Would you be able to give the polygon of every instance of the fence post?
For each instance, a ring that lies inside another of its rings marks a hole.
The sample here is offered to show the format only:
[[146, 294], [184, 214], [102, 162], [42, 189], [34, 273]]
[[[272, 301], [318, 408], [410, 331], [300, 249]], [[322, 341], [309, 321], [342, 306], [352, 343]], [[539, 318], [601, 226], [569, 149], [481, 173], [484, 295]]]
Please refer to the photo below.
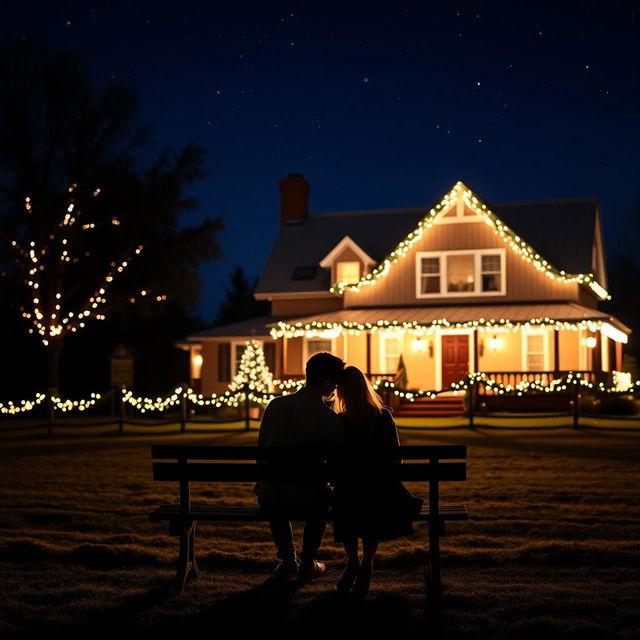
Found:
[[187, 411], [187, 390], [183, 385], [182, 392], [180, 403], [180, 419], [181, 433], [184, 433], [186, 431]]
[[574, 382], [573, 397], [573, 428], [579, 428], [579, 384], [578, 386], [579, 379]]
[[469, 385], [468, 390], [468, 427], [473, 430], [474, 427], [474, 414], [475, 392], [475, 382], [472, 380]]
[[115, 391], [118, 393], [118, 417], [119, 433], [123, 433], [124, 429], [125, 417], [125, 405], [123, 397], [124, 388], [119, 388]]
[[245, 430], [248, 431], [250, 430], [250, 407], [249, 390], [249, 386], [245, 384], [244, 393], [245, 415]]
[[50, 388], [47, 395], [48, 405], [48, 435], [51, 436], [53, 435], [53, 429], [55, 417], [55, 405], [53, 401], [53, 395], [57, 392]]

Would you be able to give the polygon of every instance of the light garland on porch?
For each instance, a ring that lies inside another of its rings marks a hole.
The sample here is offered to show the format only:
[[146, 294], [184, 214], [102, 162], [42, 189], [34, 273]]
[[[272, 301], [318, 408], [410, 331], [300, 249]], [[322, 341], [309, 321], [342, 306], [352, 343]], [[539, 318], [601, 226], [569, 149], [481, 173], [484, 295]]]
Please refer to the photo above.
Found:
[[341, 294], [346, 290], [357, 293], [365, 286], [375, 285], [379, 280], [388, 274], [393, 264], [406, 257], [415, 244], [422, 238], [426, 230], [433, 226], [439, 214], [444, 210], [454, 205], [461, 199], [468, 208], [483, 219], [504, 242], [519, 256], [549, 278], [567, 284], [576, 283], [587, 284], [600, 299], [610, 299], [609, 293], [595, 280], [594, 274], [570, 274], [556, 268], [535, 251], [529, 244], [508, 227], [465, 185], [459, 181], [447, 195], [418, 223], [418, 227], [413, 231], [372, 271], [353, 284], [338, 282], [330, 288], [331, 293]]
[[547, 317], [543, 317], [520, 321], [516, 321], [508, 319], [481, 319], [463, 322], [451, 322], [443, 318], [424, 324], [416, 321], [404, 322], [381, 320], [374, 323], [367, 322], [363, 323], [354, 321], [331, 322], [313, 321], [307, 323], [297, 322], [291, 323], [284, 321], [278, 322], [277, 326], [271, 329], [271, 335], [275, 340], [282, 337], [291, 338], [304, 336], [312, 337], [323, 332], [332, 332], [332, 337], [336, 337], [344, 333], [348, 335], [358, 335], [363, 332], [390, 331], [398, 331], [415, 335], [426, 335], [432, 333], [438, 328], [457, 329], [477, 328], [482, 331], [493, 332], [512, 332], [537, 327], [577, 331], [581, 329], [592, 331], [598, 331], [606, 322], [602, 320], [579, 320], [573, 321], [557, 320]]

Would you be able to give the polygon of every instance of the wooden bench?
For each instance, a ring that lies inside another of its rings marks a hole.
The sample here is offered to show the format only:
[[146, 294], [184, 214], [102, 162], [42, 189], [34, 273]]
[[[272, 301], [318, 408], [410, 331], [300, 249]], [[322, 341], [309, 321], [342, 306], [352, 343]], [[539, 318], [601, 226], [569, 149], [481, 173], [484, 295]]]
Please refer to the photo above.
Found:
[[[186, 580], [196, 578], [198, 574], [195, 549], [195, 534], [197, 522], [245, 522], [268, 521], [259, 507], [230, 507], [191, 503], [190, 483], [277, 481], [308, 482], [333, 482], [357, 473], [362, 464], [362, 456], [357, 461], [346, 459], [345, 449], [291, 448], [262, 448], [246, 446], [170, 445], [152, 445], [151, 450], [152, 460], [172, 460], [153, 463], [153, 480], [179, 483], [179, 503], [160, 506], [149, 515], [151, 521], [168, 521], [170, 535], [179, 536], [179, 560], [175, 582], [176, 590], [183, 591]], [[439, 489], [441, 481], [466, 481], [466, 445], [438, 445], [434, 446], [406, 446], [392, 451], [393, 460], [381, 460], [378, 474], [408, 482], [428, 482], [428, 500], [413, 520], [428, 522], [428, 548], [429, 564], [426, 576], [426, 587], [431, 597], [439, 598], [441, 594], [440, 563], [440, 536], [444, 534], [444, 523], [449, 520], [468, 520], [468, 513], [465, 505], [440, 505]], [[304, 520], [299, 514], [290, 513], [292, 522]], [[330, 509], [326, 519], [333, 519]], [[257, 461], [269, 463], [257, 465]]]

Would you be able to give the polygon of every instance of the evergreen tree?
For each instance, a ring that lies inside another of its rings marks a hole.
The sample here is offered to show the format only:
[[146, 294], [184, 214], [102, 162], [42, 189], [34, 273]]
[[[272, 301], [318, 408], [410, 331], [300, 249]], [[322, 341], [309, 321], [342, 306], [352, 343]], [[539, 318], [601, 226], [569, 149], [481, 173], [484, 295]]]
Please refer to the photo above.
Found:
[[216, 325], [224, 325], [269, 314], [269, 303], [266, 301], [259, 301], [254, 298], [253, 291], [255, 287], [255, 283], [251, 286], [246, 276], [243, 267], [237, 266], [232, 273], [230, 277], [230, 286], [225, 289], [225, 299], [221, 305], [218, 315]]

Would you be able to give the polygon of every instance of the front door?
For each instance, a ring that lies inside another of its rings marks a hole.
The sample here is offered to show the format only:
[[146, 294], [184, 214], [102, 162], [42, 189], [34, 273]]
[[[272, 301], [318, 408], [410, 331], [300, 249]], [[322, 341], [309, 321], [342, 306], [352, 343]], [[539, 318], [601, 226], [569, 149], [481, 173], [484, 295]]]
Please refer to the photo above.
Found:
[[441, 335], [442, 343], [442, 388], [447, 388], [453, 383], [458, 382], [466, 377], [469, 372], [469, 337], [466, 333], [461, 335]]

